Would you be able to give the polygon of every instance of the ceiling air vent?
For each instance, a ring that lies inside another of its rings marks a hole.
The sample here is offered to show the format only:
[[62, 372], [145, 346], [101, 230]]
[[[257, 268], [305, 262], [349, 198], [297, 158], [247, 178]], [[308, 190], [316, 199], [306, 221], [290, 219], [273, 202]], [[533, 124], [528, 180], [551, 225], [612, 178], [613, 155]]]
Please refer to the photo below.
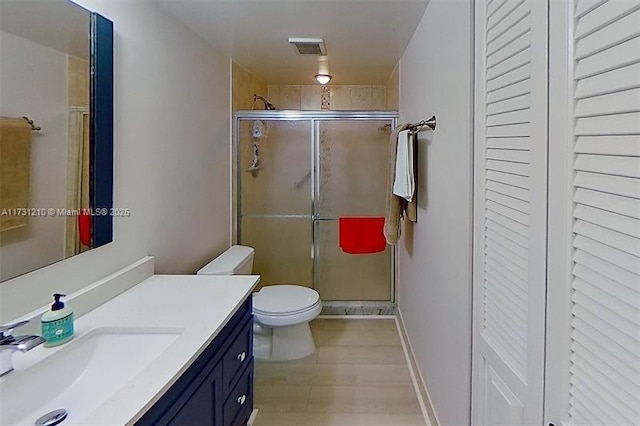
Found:
[[296, 52], [301, 55], [313, 55], [326, 56], [326, 49], [323, 38], [298, 38], [292, 37], [287, 40], [293, 47]]

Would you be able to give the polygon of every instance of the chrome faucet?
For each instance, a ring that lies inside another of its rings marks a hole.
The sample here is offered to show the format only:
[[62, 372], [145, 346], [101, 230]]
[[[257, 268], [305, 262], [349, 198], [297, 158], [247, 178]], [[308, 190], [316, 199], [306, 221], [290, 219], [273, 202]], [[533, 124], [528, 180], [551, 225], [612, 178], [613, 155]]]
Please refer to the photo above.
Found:
[[46, 341], [40, 336], [35, 335], [13, 336], [12, 334], [13, 330], [28, 323], [28, 321], [21, 321], [8, 325], [0, 326], [0, 376], [7, 374], [13, 370], [12, 355], [14, 351], [26, 352]]

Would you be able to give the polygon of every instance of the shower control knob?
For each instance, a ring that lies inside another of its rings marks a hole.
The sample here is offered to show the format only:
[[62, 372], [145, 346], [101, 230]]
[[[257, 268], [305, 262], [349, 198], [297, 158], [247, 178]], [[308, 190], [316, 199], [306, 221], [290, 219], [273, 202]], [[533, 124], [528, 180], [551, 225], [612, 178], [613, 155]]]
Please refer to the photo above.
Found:
[[246, 399], [246, 395], [243, 395], [237, 399], [238, 404], [243, 405], [245, 403]]
[[241, 362], [243, 362], [246, 358], [246, 352], [243, 351], [243, 352], [237, 355], [237, 359]]

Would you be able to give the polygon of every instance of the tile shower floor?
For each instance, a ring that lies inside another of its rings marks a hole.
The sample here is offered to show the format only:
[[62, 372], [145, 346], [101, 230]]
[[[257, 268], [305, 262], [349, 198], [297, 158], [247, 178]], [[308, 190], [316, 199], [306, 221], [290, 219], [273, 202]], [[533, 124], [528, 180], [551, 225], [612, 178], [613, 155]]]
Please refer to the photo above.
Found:
[[316, 319], [310, 324], [317, 348], [315, 353], [304, 359], [288, 363], [256, 363], [255, 374], [255, 406], [259, 410], [254, 426], [274, 426], [365, 425], [386, 426], [425, 425], [411, 381], [409, 371], [394, 320], [388, 319], [364, 320], [358, 319]]

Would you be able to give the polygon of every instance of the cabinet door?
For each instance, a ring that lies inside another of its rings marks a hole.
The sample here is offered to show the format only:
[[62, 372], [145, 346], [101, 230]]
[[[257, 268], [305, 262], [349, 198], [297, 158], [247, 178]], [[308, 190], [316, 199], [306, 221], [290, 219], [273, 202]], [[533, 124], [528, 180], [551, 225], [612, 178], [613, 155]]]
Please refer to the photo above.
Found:
[[176, 426], [191, 426], [195, 425], [202, 426], [220, 424], [215, 420], [222, 415], [218, 411], [222, 404], [222, 370], [221, 363], [211, 371], [200, 385], [194, 389], [192, 394], [184, 404], [166, 424]]
[[517, 424], [541, 424], [543, 407], [546, 267], [547, 128], [547, 0], [476, 0], [476, 82], [474, 224], [474, 302], [472, 419], [473, 425]]

